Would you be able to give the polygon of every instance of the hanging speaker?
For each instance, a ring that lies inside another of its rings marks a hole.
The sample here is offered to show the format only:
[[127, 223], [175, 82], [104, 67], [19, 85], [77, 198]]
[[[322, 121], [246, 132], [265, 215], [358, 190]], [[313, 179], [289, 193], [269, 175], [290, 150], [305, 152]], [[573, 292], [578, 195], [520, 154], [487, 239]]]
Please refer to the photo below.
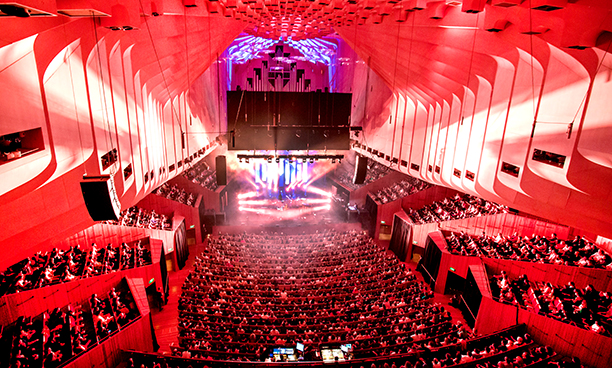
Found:
[[216, 167], [216, 171], [217, 185], [221, 186], [222, 185], [227, 185], [226, 159], [226, 157], [224, 156], [217, 156], [215, 161]]
[[84, 176], [82, 182], [80, 183], [85, 204], [90, 215], [94, 221], [113, 220], [117, 221], [120, 216], [121, 205], [116, 192], [114, 182], [110, 175], [104, 175], [100, 176]]
[[367, 164], [368, 160], [367, 157], [359, 156], [358, 155], [355, 167], [355, 171], [353, 179], [353, 183], [356, 184], [363, 184], [365, 181], [367, 173]]

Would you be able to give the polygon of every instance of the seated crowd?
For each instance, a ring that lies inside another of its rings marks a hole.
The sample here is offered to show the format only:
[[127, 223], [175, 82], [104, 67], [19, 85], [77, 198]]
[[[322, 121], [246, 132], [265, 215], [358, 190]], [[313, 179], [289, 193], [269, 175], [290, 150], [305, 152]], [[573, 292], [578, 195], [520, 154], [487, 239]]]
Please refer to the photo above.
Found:
[[536, 235], [521, 237], [515, 233], [508, 236], [503, 236], [499, 233], [496, 237], [485, 235], [477, 236], [469, 235], [463, 232], [458, 233], [454, 232], [446, 236], [447, 248], [451, 253], [463, 255], [545, 263], [583, 267], [604, 268], [612, 271], [612, 257], [593, 243], [578, 235], [572, 240], [561, 240], [554, 234], [550, 237]]
[[190, 206], [194, 206], [197, 198], [197, 195], [193, 193], [188, 193], [185, 189], [179, 188], [177, 184], [171, 185], [167, 183], [169, 182], [165, 182], [152, 193], [180, 203]]
[[103, 222], [108, 224], [115, 225], [135, 227], [162, 230], [172, 230], [172, 219], [164, 215], [156, 213], [154, 210], [149, 211], [144, 209], [133, 206], [124, 211], [121, 212], [120, 217], [118, 221], [109, 220]]
[[307, 360], [309, 366], [323, 366], [322, 349], [326, 346], [350, 346], [350, 359], [334, 363], [348, 367], [395, 368], [482, 367], [515, 368], [546, 366], [554, 361], [560, 367], [567, 367], [550, 347], [538, 346], [520, 325], [484, 337], [476, 337], [459, 321], [453, 322], [449, 312], [442, 306], [430, 300], [433, 294], [426, 284], [418, 281], [410, 269], [380, 248], [364, 232], [327, 230], [311, 234], [294, 235], [264, 234], [223, 234], [210, 239], [207, 250], [196, 257], [193, 269], [185, 280], [179, 303], [179, 346], [171, 345], [172, 355], [129, 352], [125, 362], [128, 368], [205, 367], [252, 367], [273, 366], [278, 361], [273, 349], [304, 347], [293, 363], [282, 360], [284, 366], [296, 366]]
[[216, 174], [216, 171], [211, 169], [206, 162], [200, 161], [184, 173], [185, 177], [194, 183], [198, 184], [203, 187], [212, 191], [214, 191], [218, 189]]
[[[333, 365], [355, 368], [430, 368], [453, 367], [506, 368], [542, 367], [571, 368], [581, 368], [578, 358], [567, 359], [557, 354], [548, 346], [537, 345], [528, 334], [524, 333], [524, 325], [520, 325], [498, 332], [477, 338], [463, 339], [458, 344], [431, 343], [432, 346], [425, 345], [417, 346], [405, 353], [365, 358], [357, 358], [346, 361], [338, 361]], [[185, 356], [171, 356], [140, 352], [128, 351], [126, 358], [126, 367], [131, 368], [183, 368], [190, 367], [194, 368], [215, 367], [274, 367], [274, 362], [260, 363], [214, 360], [209, 356], [205, 358], [197, 358]], [[299, 361], [293, 364], [285, 362], [283, 366], [293, 367], [306, 365]], [[307, 366], [324, 366], [323, 362], [309, 362]]]
[[[57, 308], [34, 317], [20, 317], [12, 324], [0, 329], [0, 366], [21, 367], [57, 367], [92, 348], [100, 342], [101, 338], [95, 326], [95, 321], [98, 317], [92, 308], [86, 303], [78, 303], [74, 305], [70, 304], [62, 308]], [[131, 321], [137, 318], [140, 314], [134, 302], [126, 282], [122, 281], [121, 286], [124, 291], [116, 292], [112, 288], [109, 293], [111, 312], [116, 316], [127, 315], [123, 320], [119, 317], [115, 317], [120, 326], [124, 326]], [[112, 303], [112, 293], [116, 295], [117, 301]]]
[[188, 350], [188, 355], [234, 360], [263, 360], [274, 346], [294, 346], [296, 342], [303, 342], [307, 352], [322, 343], [351, 343], [355, 356], [378, 356], [410, 351], [418, 346], [438, 343], [453, 344], [468, 335], [462, 326], [452, 323], [448, 314], [443, 308], [426, 301], [433, 293], [393, 256], [382, 251], [363, 233], [354, 231], [344, 232], [330, 232], [296, 236], [240, 234], [236, 235], [226, 234], [210, 241], [208, 251], [196, 258], [194, 269], [186, 279], [179, 305], [180, 350]]
[[498, 298], [501, 302], [517, 304], [536, 313], [544, 314], [567, 323], [571, 323], [594, 332], [610, 336], [609, 332], [612, 327], [612, 297], [606, 292], [597, 292], [590, 284], [582, 289], [576, 288], [574, 283], [570, 282], [564, 286], [553, 285], [549, 282], [530, 282], [525, 274], [515, 279], [509, 278], [503, 270], [500, 275], [492, 276], [491, 281], [491, 287], [494, 297]]
[[47, 252], [38, 252], [33, 257], [29, 257], [20, 262], [13, 265], [0, 274], [0, 296], [24, 291], [75, 280], [80, 278], [96, 276], [120, 270], [129, 269], [151, 264], [151, 255], [150, 250], [146, 248], [142, 241], [138, 241], [132, 247], [123, 242], [120, 247], [114, 247], [110, 244], [105, 247], [98, 247], [94, 242], [90, 250], [83, 250], [79, 245], [71, 246], [68, 250], [54, 249]]
[[467, 194], [461, 195], [457, 194], [452, 198], [445, 198], [444, 200], [435, 202], [418, 210], [408, 209], [408, 215], [415, 224], [419, 224], [448, 221], [487, 215], [491, 215], [508, 212], [508, 206], [501, 205]]
[[416, 178], [408, 177], [406, 179], [402, 180], [371, 194], [372, 198], [379, 203], [385, 204], [415, 193], [428, 188], [432, 185]]
[[122, 289], [113, 288], [105, 295], [100, 298], [97, 294], [93, 294], [90, 299], [91, 312], [93, 317], [96, 334], [98, 341], [100, 341], [109, 335], [123, 327], [140, 315], [131, 294], [127, 286]]
[[354, 184], [353, 181], [355, 166], [347, 160], [342, 164], [338, 166], [334, 172], [334, 177], [336, 181], [351, 190], [355, 190], [380, 179], [388, 174], [391, 170], [390, 168], [368, 158], [367, 170], [366, 177], [363, 184]]

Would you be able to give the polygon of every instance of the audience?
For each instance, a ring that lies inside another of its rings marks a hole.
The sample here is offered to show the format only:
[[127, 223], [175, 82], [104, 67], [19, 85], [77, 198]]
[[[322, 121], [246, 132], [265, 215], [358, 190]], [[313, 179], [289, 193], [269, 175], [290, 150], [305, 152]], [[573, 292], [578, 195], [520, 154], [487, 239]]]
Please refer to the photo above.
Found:
[[120, 247], [114, 247], [110, 244], [105, 247], [99, 247], [94, 243], [89, 251], [85, 251], [78, 245], [72, 246], [67, 250], [62, 250], [55, 248], [48, 252], [40, 252], [10, 267], [0, 274], [0, 296], [70, 281], [81, 278], [101, 275], [120, 270], [143, 266], [151, 264], [151, 252], [139, 240], [133, 248], [123, 242]]
[[334, 172], [334, 179], [350, 190], [355, 190], [380, 179], [392, 171], [390, 168], [368, 158], [367, 171], [366, 177], [363, 184], [354, 184], [353, 180], [355, 169], [355, 165], [346, 160], [341, 164], [337, 166]]
[[467, 194], [460, 195], [456, 194], [454, 198], [446, 198], [441, 201], [435, 202], [418, 210], [408, 209], [408, 215], [415, 224], [420, 224], [436, 222], [440, 222], [494, 214], [501, 213], [508, 213], [508, 207], [501, 205]]
[[216, 191], [218, 188], [216, 175], [216, 171], [212, 170], [206, 162], [200, 161], [189, 169], [183, 175], [188, 179], [194, 183], [198, 184], [203, 187], [212, 191]]
[[520, 237], [515, 233], [509, 236], [504, 236], [500, 234], [495, 237], [486, 235], [476, 236], [469, 235], [463, 232], [458, 233], [454, 232], [446, 236], [447, 248], [451, 253], [463, 255], [504, 259], [584, 267], [604, 268], [612, 271], [612, 257], [593, 243], [577, 235], [573, 240], [559, 240], [555, 233], [550, 237], [536, 235]]
[[[516, 326], [509, 329], [485, 336], [465, 340], [458, 344], [452, 344], [448, 345], [440, 339], [428, 345], [438, 345], [433, 347], [409, 349], [406, 353], [398, 353], [385, 356], [381, 355], [364, 358], [358, 358], [344, 362], [338, 361], [332, 364], [353, 368], [369, 367], [374, 368], [389, 368], [393, 367], [412, 368], [452, 367], [457, 366], [488, 367], [514, 367], [521, 368], [526, 366], [581, 367], [576, 358], [571, 359], [578, 365], [566, 365], [566, 359], [556, 354], [550, 347], [537, 345], [529, 335], [524, 333], [523, 326]], [[213, 360], [210, 356], [186, 354], [178, 350], [173, 356], [164, 356], [151, 353], [137, 352], [129, 352], [128, 367], [140, 367], [144, 368], [163, 367], [234, 367], [238, 366], [249, 367], [272, 367], [275, 363], [260, 363], [254, 364], [250, 362], [233, 360], [227, 361]], [[292, 366], [304, 365], [303, 361], [291, 364], [283, 362], [283, 365]], [[323, 362], [309, 362], [308, 366], [323, 366]]]
[[428, 188], [432, 185], [431, 184], [412, 177], [407, 177], [407, 178], [398, 182], [394, 183], [387, 187], [380, 190], [375, 193], [372, 193], [372, 198], [379, 203], [383, 204], [388, 203]]
[[525, 274], [515, 279], [510, 279], [503, 270], [500, 275], [492, 276], [491, 281], [491, 287], [494, 297], [505, 303], [517, 304], [536, 313], [541, 313], [568, 323], [602, 334], [609, 336], [608, 328], [612, 326], [612, 297], [606, 292], [597, 292], [590, 284], [582, 289], [577, 289], [572, 281], [561, 287], [553, 285], [549, 282], [530, 282]]
[[352, 343], [354, 356], [368, 357], [404, 353], [459, 343], [469, 335], [461, 324], [453, 324], [443, 307], [427, 302], [433, 293], [393, 256], [382, 251], [362, 232], [353, 231], [343, 232], [328, 231], [314, 234], [291, 236], [268, 234], [225, 234], [210, 240], [208, 250], [196, 258], [193, 270], [186, 279], [179, 303], [179, 336], [180, 346], [175, 353], [183, 356], [185, 350], [189, 350], [192, 357], [208, 357], [233, 360], [264, 360], [270, 348], [280, 346], [293, 346], [299, 341], [313, 349], [322, 343]]
[[153, 210], [149, 211], [144, 209], [133, 206], [124, 211], [121, 212], [120, 217], [118, 221], [105, 221], [104, 223], [115, 225], [135, 227], [152, 229], [163, 230], [172, 230], [172, 219], [164, 215], [160, 215]]
[[197, 195], [193, 193], [187, 193], [184, 189], [180, 188], [176, 184], [171, 186], [166, 182], [156, 189], [153, 193], [160, 196], [170, 199], [189, 206], [194, 206], [197, 198]]
[[10, 349], [0, 349], [0, 365], [14, 367], [58, 367], [74, 357], [87, 351], [95, 346], [106, 336], [131, 322], [140, 315], [126, 282], [122, 281], [116, 288], [121, 291], [110, 290], [107, 297], [101, 299], [95, 294], [91, 297], [89, 302], [57, 308], [34, 317], [19, 317], [13, 324], [0, 329], [0, 343], [9, 345]]

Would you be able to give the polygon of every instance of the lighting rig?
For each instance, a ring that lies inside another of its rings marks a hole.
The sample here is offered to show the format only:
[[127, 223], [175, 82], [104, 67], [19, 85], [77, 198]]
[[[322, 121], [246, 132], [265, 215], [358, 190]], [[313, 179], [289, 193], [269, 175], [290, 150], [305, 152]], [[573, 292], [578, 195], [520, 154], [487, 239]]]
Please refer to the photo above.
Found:
[[243, 160], [248, 163], [250, 159], [261, 159], [265, 160], [270, 163], [274, 161], [279, 162], [282, 158], [291, 161], [298, 160], [302, 160], [302, 162], [312, 162], [320, 160], [325, 160], [330, 159], [334, 164], [337, 159], [339, 164], [344, 157], [344, 155], [331, 155], [323, 154], [301, 155], [291, 155], [283, 154], [279, 155], [267, 154], [238, 154], [237, 157], [241, 163]]

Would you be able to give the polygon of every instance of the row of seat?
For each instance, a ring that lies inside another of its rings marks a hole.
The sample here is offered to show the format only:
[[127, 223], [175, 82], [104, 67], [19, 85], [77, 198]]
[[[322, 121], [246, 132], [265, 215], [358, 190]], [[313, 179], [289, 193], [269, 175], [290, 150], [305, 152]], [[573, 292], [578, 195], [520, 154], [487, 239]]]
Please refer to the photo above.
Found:
[[400, 199], [431, 187], [431, 184], [421, 180], [411, 177], [406, 177], [406, 179], [391, 184], [371, 194], [373, 199], [378, 203], [383, 204], [395, 201], [395, 200]]
[[526, 275], [522, 275], [516, 279], [511, 279], [504, 272], [491, 278], [491, 289], [494, 296], [503, 302], [517, 304], [531, 311], [552, 317], [567, 323], [571, 323], [594, 332], [610, 336], [609, 331], [612, 327], [612, 297], [606, 292], [598, 292], [589, 284], [584, 289], [577, 289], [572, 281], [563, 286], [553, 285], [549, 282], [530, 282]]
[[82, 278], [97, 276], [117, 271], [139, 267], [151, 264], [151, 252], [143, 241], [136, 241], [131, 246], [124, 242], [118, 248], [110, 244], [105, 247], [99, 247], [94, 243], [89, 250], [82, 249], [79, 245], [73, 246], [66, 250], [55, 248], [47, 252], [39, 252], [9, 267], [0, 274], [0, 296], [76, 280]]
[[342, 164], [335, 170], [334, 175], [335, 180], [351, 190], [355, 190], [367, 185], [384, 177], [392, 171], [390, 168], [368, 158], [367, 163], [367, 170], [365, 179], [363, 184], [354, 184], [353, 181], [355, 166], [345, 161], [347, 164]]
[[[101, 313], [100, 306], [92, 307], [90, 300], [85, 300], [78, 303], [74, 303], [48, 311], [36, 316], [21, 316], [11, 325], [0, 327], [0, 367], [40, 367], [53, 368], [63, 365], [101, 343], [108, 334], [104, 334], [99, 328]], [[119, 330], [138, 318], [140, 314], [125, 280], [123, 280], [115, 289], [111, 289], [103, 298], [108, 301], [108, 313], [116, 321], [117, 327], [111, 333]], [[97, 298], [94, 293], [91, 299]]]
[[[401, 353], [385, 347], [377, 355], [375, 348], [371, 357], [336, 361], [334, 365], [350, 368], [355, 367], [387, 368], [396, 367], [410, 368], [455, 367], [514, 367], [518, 368], [537, 367], [580, 368], [578, 359], [567, 359], [557, 354], [549, 347], [536, 344], [529, 335], [524, 333], [524, 324], [488, 335], [454, 342], [449, 339], [443, 341], [434, 339], [423, 343], [416, 342], [409, 344]], [[256, 362], [241, 360], [216, 360], [211, 357], [209, 350], [203, 349], [191, 352], [182, 348], [174, 348], [172, 356], [132, 351], [128, 351], [126, 358], [126, 367], [161, 368], [174, 367], [178, 368], [189, 367], [195, 368], [212, 367], [275, 367], [279, 363], [269, 362]], [[282, 362], [283, 367], [325, 366], [322, 361]]]
[[197, 198], [197, 195], [194, 193], [189, 193], [184, 189], [175, 184], [171, 186], [167, 181], [160, 186], [152, 192], [155, 194], [180, 203], [190, 206], [194, 206]]
[[612, 258], [609, 254], [592, 242], [578, 235], [573, 239], [561, 240], [554, 234], [549, 237], [534, 235], [530, 237], [520, 237], [515, 233], [506, 237], [500, 234], [495, 237], [486, 235], [470, 235], [464, 232], [452, 232], [446, 235], [447, 248], [451, 253], [463, 255], [534, 262], [582, 267], [604, 268], [612, 271]]
[[120, 217], [117, 221], [111, 220], [104, 222], [108, 224], [144, 228], [148, 229], [167, 230], [172, 230], [172, 219], [165, 215], [156, 213], [154, 210], [147, 210], [133, 206], [121, 212]]
[[439, 335], [451, 341], [466, 333], [463, 327], [452, 324], [443, 309], [426, 301], [432, 297], [432, 293], [424, 283], [417, 282], [414, 275], [393, 256], [378, 248], [366, 234], [356, 231], [338, 232], [332, 231], [294, 236], [274, 234], [224, 234], [210, 240], [208, 250], [196, 258], [194, 269], [186, 279], [179, 304], [180, 346], [192, 354], [205, 354], [220, 359], [262, 360], [273, 345], [291, 345], [301, 341], [309, 348], [322, 343], [352, 343], [356, 355], [366, 356], [379, 354], [393, 346], [399, 350], [410, 347], [416, 336], [423, 344]]
[[461, 195], [457, 194], [451, 198], [446, 198], [440, 201], [436, 201], [417, 210], [410, 208], [407, 213], [411, 220], [416, 224], [421, 224], [448, 221], [462, 219], [479, 216], [490, 215], [509, 212], [509, 207], [488, 201], [478, 197], [467, 194]]
[[214, 191], [218, 189], [218, 187], [216, 175], [216, 171], [210, 168], [209, 165], [202, 161], [200, 161], [188, 170], [183, 174], [187, 179], [209, 190]]

